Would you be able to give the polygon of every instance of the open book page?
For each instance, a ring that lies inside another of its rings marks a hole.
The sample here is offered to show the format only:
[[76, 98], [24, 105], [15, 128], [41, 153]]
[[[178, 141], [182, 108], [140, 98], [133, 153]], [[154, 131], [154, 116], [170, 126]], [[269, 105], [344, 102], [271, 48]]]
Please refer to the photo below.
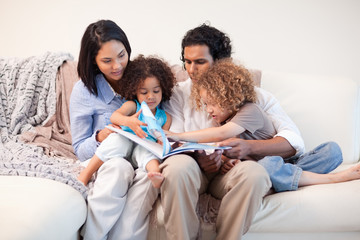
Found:
[[149, 151], [153, 153], [153, 154], [161, 159], [162, 159], [164, 155], [163, 152], [163, 147], [162, 145], [152, 141], [145, 138], [143, 139], [132, 133], [125, 131], [121, 129], [115, 128], [111, 126], [107, 126], [109, 129], [120, 134], [134, 142], [141, 145]]
[[[190, 142], [186, 142], [184, 143], [180, 146], [173, 149], [172, 149], [164, 154], [164, 149], [162, 145], [147, 139], [143, 139], [132, 133], [124, 131], [120, 129], [109, 126], [107, 126], [107, 128], [124, 136], [138, 144], [139, 144], [145, 148], [159, 158], [162, 159], [172, 155], [187, 152], [198, 150], [205, 150], [205, 151], [209, 150], [213, 151], [217, 149], [228, 149], [231, 147], [220, 147], [213, 144], [202, 144]], [[171, 145], [169, 141], [169, 145], [171, 149]]]
[[147, 125], [148, 131], [150, 135], [156, 139], [160, 140], [164, 144], [160, 144], [147, 139], [143, 139], [132, 133], [124, 131], [120, 129], [109, 126], [106, 127], [113, 131], [118, 133], [139, 144], [148, 150], [161, 159], [176, 154], [189, 151], [200, 150], [209, 150], [224, 149], [228, 149], [231, 147], [219, 147], [213, 144], [201, 144], [197, 143], [189, 142], [182, 143], [179, 147], [172, 149], [171, 145], [162, 128], [158, 125], [154, 116], [149, 108], [145, 102], [141, 102], [141, 107], [144, 121]]
[[166, 156], [167, 157], [176, 154], [186, 152], [191, 152], [197, 150], [203, 150], [209, 153], [211, 153], [216, 150], [218, 149], [227, 150], [225, 149], [230, 149], [230, 147], [221, 147], [217, 146], [213, 143], [205, 144], [201, 143], [189, 142], [182, 142], [180, 146], [172, 149]]

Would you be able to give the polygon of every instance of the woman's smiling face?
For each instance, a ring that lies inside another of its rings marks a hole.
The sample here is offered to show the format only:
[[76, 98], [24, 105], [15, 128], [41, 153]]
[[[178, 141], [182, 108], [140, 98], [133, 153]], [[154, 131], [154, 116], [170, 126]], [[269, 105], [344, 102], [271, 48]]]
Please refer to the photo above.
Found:
[[128, 54], [122, 42], [115, 40], [110, 40], [110, 41], [103, 43], [101, 47], [98, 52], [97, 56], [95, 58], [96, 63], [99, 69], [104, 75], [105, 79], [111, 84], [114, 84], [122, 78], [124, 72], [129, 60]]

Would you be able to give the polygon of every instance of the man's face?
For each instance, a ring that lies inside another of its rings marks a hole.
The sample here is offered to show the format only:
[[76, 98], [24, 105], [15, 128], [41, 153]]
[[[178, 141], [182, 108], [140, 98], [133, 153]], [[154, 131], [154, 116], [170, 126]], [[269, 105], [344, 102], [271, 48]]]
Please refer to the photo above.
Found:
[[198, 77], [199, 75], [205, 71], [210, 67], [211, 67], [214, 62], [214, 61], [209, 51], [209, 50], [208, 46], [204, 45], [191, 45], [193, 46], [188, 46], [184, 48], [184, 59], [185, 67], [191, 79], [196, 81], [196, 76]]

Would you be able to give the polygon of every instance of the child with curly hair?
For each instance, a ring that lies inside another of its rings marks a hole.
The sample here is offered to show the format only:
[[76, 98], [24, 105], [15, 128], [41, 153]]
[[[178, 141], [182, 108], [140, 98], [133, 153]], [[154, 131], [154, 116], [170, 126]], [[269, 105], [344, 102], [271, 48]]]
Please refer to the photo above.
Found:
[[[209, 114], [219, 126], [200, 130], [181, 133], [177, 133], [167, 132], [167, 136], [173, 140], [177, 141], [181, 140], [197, 142], [218, 142], [235, 137], [250, 140], [260, 140], [269, 139], [275, 136], [276, 132], [271, 120], [261, 108], [255, 104], [256, 100], [256, 96], [252, 79], [249, 71], [242, 66], [234, 64], [231, 59], [219, 60], [206, 72], [197, 78], [198, 80], [193, 82], [192, 95], [198, 110], [204, 106]], [[279, 156], [270, 156], [260, 159], [250, 156], [246, 159], [232, 159], [222, 156], [223, 164], [220, 170], [222, 174], [226, 173], [242, 160], [255, 160], [266, 169], [272, 182], [273, 187], [276, 192], [286, 191], [297, 189], [289, 188], [287, 178], [297, 171], [302, 176], [306, 175], [306, 180], [300, 177], [298, 185], [302, 186], [340, 182], [355, 180], [360, 178], [360, 164], [336, 173], [317, 173], [304, 170], [300, 170], [301, 166], [309, 162], [313, 162], [313, 158], [310, 153], [306, 153], [297, 158], [284, 159]], [[325, 158], [328, 156], [319, 156], [319, 158]]]
[[[249, 71], [241, 65], [237, 65], [230, 59], [223, 59], [216, 62], [212, 67], [193, 82], [192, 97], [195, 102], [197, 110], [204, 107], [215, 122], [219, 126], [190, 132], [176, 133], [168, 132], [166, 136], [175, 141], [182, 140], [196, 142], [218, 142], [233, 137], [238, 137], [244, 139], [271, 139], [276, 133], [275, 129], [271, 121], [263, 110], [256, 103], [256, 93], [254, 89], [254, 84]], [[228, 159], [223, 155], [224, 163], [220, 171], [224, 174], [236, 164], [241, 160], [235, 159]]]
[[[141, 113], [140, 106], [141, 102], [145, 101], [154, 115], [158, 124], [165, 130], [169, 130], [171, 123], [171, 116], [161, 108], [161, 103], [170, 99], [175, 82], [175, 78], [169, 66], [163, 61], [156, 57], [145, 57], [140, 55], [129, 63], [124, 74], [122, 81], [119, 81], [120, 95], [128, 100], [117, 110], [110, 116], [110, 121], [116, 126], [120, 126], [123, 130], [131, 132], [142, 138], [146, 138], [153, 141], [157, 141], [147, 133], [146, 124], [142, 121], [143, 117]], [[142, 168], [148, 172], [148, 177], [155, 188], [159, 188], [164, 180], [159, 168], [160, 160], [147, 150], [139, 145], [134, 146], [132, 141], [116, 133], [112, 133], [100, 144], [88, 165], [80, 174], [79, 179], [86, 185], [92, 176], [103, 163], [109, 159], [116, 157], [125, 157], [130, 160], [134, 167]]]

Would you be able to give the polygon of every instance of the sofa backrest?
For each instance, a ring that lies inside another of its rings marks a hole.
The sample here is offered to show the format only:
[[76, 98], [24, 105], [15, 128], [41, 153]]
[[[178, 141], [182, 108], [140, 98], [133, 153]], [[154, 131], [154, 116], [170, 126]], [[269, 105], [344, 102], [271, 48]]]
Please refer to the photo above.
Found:
[[270, 92], [279, 100], [283, 108], [297, 125], [304, 139], [307, 152], [323, 142], [334, 141], [338, 143], [343, 151], [344, 163], [356, 163], [359, 159], [360, 135], [360, 91], [359, 84], [351, 79], [336, 77], [313, 76], [270, 72], [262, 72], [261, 87]]

